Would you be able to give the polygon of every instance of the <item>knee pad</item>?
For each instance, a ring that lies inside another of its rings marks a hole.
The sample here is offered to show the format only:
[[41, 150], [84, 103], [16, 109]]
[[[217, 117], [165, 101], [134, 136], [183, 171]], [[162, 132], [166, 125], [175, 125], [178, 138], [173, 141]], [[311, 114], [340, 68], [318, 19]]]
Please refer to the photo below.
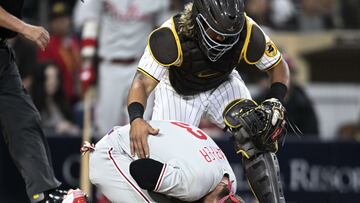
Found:
[[161, 171], [163, 167], [163, 163], [160, 162], [155, 160], [146, 158], [147, 159], [139, 159], [130, 163], [129, 169], [130, 173], [133, 178], [142, 189], [151, 190], [151, 191], [155, 189], [157, 181], [158, 181]]
[[265, 152], [267, 153], [262, 153], [257, 156], [250, 159], [243, 158], [243, 163], [245, 168], [246, 176], [253, 192], [257, 198], [259, 202], [264, 203], [285, 203], [285, 198], [284, 196], [280, 178], [280, 170], [276, 155], [270, 152]]

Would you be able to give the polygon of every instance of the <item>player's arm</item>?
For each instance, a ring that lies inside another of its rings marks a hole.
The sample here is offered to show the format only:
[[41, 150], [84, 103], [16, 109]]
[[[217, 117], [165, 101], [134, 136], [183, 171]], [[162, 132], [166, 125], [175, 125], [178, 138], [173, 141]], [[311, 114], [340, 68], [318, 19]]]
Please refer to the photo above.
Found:
[[130, 132], [130, 144], [131, 154], [133, 155], [137, 154], [141, 158], [147, 157], [149, 154], [149, 150], [147, 142], [147, 137], [149, 134], [154, 135], [158, 133], [159, 129], [153, 129], [147, 122], [143, 120], [143, 114], [145, 110], [147, 98], [165, 74], [168, 69], [158, 64], [151, 55], [150, 51], [146, 48], [142, 57], [140, 60], [138, 70], [134, 78], [128, 94], [128, 112], [129, 114], [131, 127]]
[[144, 106], [146, 106], [147, 99], [149, 95], [157, 85], [158, 83], [159, 82], [155, 81], [145, 74], [139, 70], [138, 70], [134, 77], [132, 84], [129, 91], [128, 98], [128, 105], [134, 102], [138, 102]]
[[81, 49], [82, 65], [81, 63], [80, 73], [81, 89], [83, 93], [85, 93], [89, 87], [95, 83], [96, 79], [96, 73], [95, 69], [94, 64], [96, 53], [97, 44], [97, 40], [99, 29], [99, 24], [98, 20], [91, 19], [86, 21], [85, 21], [83, 26], [81, 40], [82, 47]]
[[288, 65], [284, 59], [282, 59], [279, 63], [272, 68], [267, 71], [269, 73], [271, 80], [271, 85], [270, 92], [268, 96], [270, 98], [276, 98], [280, 100], [281, 101], [283, 101], [286, 95], [287, 90], [289, 86], [290, 76]]
[[246, 16], [246, 29], [250, 32], [247, 32], [244, 48], [241, 53], [241, 59], [244, 59], [246, 63], [250, 65], [255, 65], [259, 69], [267, 72], [270, 76], [272, 85], [271, 86], [270, 92], [267, 96], [267, 98], [276, 98], [283, 101], [287, 91], [289, 83], [290, 78], [289, 71], [287, 64], [283, 58], [282, 55], [275, 44], [270, 38], [251, 18]]
[[36, 43], [38, 47], [42, 50], [44, 50], [48, 43], [50, 38], [49, 33], [42, 27], [38, 26], [34, 26], [26, 23], [14, 16], [9, 13], [0, 6], [0, 26], [8, 29], [21, 34], [25, 36], [28, 39]]
[[129, 114], [131, 127], [130, 132], [130, 144], [131, 154], [133, 157], [136, 153], [139, 158], [144, 158], [148, 157], [149, 153], [149, 149], [147, 141], [148, 134], [155, 135], [160, 131], [157, 129], [152, 128], [143, 118], [143, 115], [145, 110], [147, 99], [152, 90], [157, 86], [157, 82], [153, 80], [140, 71], [137, 71], [132, 83], [128, 96], [128, 112]]
[[82, 94], [86, 92], [88, 88], [94, 84], [96, 80], [96, 72], [95, 65], [97, 49], [97, 41], [99, 34], [100, 25], [100, 21], [103, 10], [102, 1], [94, 0], [87, 0], [85, 3], [78, 1], [75, 6], [73, 14], [73, 23], [76, 29], [80, 31], [81, 29], [81, 51], [82, 63], [80, 68], [79, 77], [81, 84], [81, 88]]
[[269, 94], [268, 93], [267, 98], [276, 98], [283, 101], [288, 89], [290, 77], [289, 69], [287, 64], [277, 47], [269, 37], [264, 33], [266, 44], [265, 52], [259, 61], [255, 64], [260, 70], [264, 70], [269, 74], [271, 81], [271, 86]]

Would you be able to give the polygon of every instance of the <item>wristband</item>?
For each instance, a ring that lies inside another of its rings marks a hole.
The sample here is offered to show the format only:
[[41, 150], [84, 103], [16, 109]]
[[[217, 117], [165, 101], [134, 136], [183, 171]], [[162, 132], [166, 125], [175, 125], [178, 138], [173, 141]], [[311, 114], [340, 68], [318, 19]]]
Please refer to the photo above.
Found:
[[283, 102], [287, 92], [287, 86], [285, 84], [278, 82], [276, 82], [271, 85], [270, 91], [267, 98], [276, 98], [280, 100], [282, 102]]
[[144, 107], [141, 103], [137, 102], [133, 102], [129, 105], [128, 106], [128, 111], [130, 124], [133, 123], [131, 122], [137, 118], [143, 118], [144, 111]]

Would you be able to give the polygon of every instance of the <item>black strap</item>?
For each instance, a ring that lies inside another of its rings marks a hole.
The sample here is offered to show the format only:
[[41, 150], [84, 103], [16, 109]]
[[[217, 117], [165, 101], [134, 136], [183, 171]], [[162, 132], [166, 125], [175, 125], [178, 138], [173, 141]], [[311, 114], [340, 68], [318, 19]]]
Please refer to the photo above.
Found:
[[132, 121], [136, 119], [137, 118], [143, 118], [144, 111], [144, 107], [141, 103], [137, 102], [134, 102], [129, 105], [128, 106], [128, 110], [130, 123], [131, 125]]

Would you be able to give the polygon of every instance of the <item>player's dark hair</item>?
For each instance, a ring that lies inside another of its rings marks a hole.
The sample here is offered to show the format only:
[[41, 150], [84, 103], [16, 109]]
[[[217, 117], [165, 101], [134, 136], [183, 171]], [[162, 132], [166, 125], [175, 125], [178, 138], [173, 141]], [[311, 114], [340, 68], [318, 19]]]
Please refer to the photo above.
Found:
[[228, 188], [228, 185], [223, 185], [223, 187], [221, 191], [219, 192], [218, 197], [220, 199], [228, 195], [229, 195], [230, 191]]

